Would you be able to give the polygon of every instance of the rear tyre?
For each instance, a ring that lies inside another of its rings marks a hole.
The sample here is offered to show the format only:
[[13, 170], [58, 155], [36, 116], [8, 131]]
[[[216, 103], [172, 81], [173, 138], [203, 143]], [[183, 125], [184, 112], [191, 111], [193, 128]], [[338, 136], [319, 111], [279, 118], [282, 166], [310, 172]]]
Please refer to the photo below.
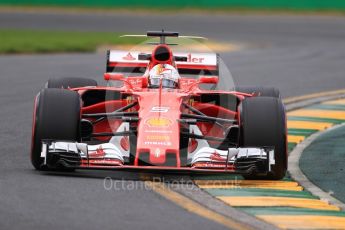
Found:
[[35, 169], [40, 170], [45, 169], [42, 167], [43, 159], [39, 156], [41, 155], [42, 141], [44, 139], [50, 139], [74, 141], [78, 141], [80, 134], [79, 128], [80, 120], [80, 98], [77, 92], [61, 89], [43, 89], [36, 97], [34, 109], [33, 125], [32, 130], [31, 162]]
[[239, 87], [234, 87], [234, 90], [238, 92], [241, 92], [251, 94], [255, 93], [256, 94], [259, 96], [264, 97], [270, 97], [281, 98], [280, 93], [278, 89], [273, 87], [255, 87], [237, 86]]
[[46, 88], [63, 88], [67, 89], [68, 88], [73, 88], [89, 86], [96, 86], [98, 85], [96, 81], [92, 79], [84, 78], [70, 77], [66, 77], [64, 78], [55, 78], [49, 79], [47, 83], [46, 84]]
[[272, 172], [266, 175], [261, 176], [253, 174], [245, 176], [246, 179], [270, 179], [277, 180], [281, 179], [285, 176], [287, 169], [287, 150], [285, 109], [281, 99], [270, 97], [251, 97], [243, 100], [240, 106], [240, 147], [265, 147], [274, 146], [275, 150], [275, 164], [272, 168]]

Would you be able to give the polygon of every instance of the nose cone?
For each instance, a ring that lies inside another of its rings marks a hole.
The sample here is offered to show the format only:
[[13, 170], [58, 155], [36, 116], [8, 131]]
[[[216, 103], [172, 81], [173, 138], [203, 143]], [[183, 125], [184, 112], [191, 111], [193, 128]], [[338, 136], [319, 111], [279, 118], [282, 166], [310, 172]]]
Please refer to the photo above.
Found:
[[138, 127], [137, 150], [135, 160], [135, 164], [138, 165], [144, 164], [144, 165], [167, 166], [180, 166], [179, 150], [180, 146], [180, 127], [178, 120], [181, 114], [180, 107], [181, 109], [181, 98], [175, 91], [162, 91], [160, 100], [157, 91], [155, 92], [146, 92], [139, 100], [140, 109], [139, 114], [141, 120]]

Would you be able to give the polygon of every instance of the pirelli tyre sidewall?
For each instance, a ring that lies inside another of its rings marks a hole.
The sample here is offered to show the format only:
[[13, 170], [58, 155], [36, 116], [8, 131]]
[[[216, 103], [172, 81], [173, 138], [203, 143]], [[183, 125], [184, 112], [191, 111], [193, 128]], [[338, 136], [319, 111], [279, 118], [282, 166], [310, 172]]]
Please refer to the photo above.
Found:
[[286, 119], [285, 108], [280, 98], [270, 97], [250, 97], [243, 100], [240, 105], [240, 147], [263, 147], [274, 146], [275, 150], [275, 164], [272, 168], [272, 172], [265, 176], [261, 176], [251, 175], [245, 177], [249, 179], [274, 179], [276, 180], [281, 179], [285, 176], [287, 169], [287, 148]]
[[273, 87], [258, 87], [242, 86], [238, 86], [234, 88], [235, 91], [245, 93], [252, 94], [254, 93], [262, 97], [269, 97], [282, 98], [278, 89]]
[[63, 89], [42, 89], [36, 97], [35, 104], [33, 122], [32, 134], [31, 157], [32, 166], [39, 170], [45, 169], [42, 167], [43, 159], [41, 156], [42, 140], [47, 139], [74, 141], [78, 141], [80, 134], [79, 128], [80, 120], [80, 108], [81, 104], [79, 95], [77, 92]]
[[52, 78], [48, 80], [45, 86], [45, 88], [65, 88], [65, 89], [69, 88], [73, 88], [89, 86], [98, 86], [97, 81], [87, 78], [69, 77], [66, 77], [62, 78]]

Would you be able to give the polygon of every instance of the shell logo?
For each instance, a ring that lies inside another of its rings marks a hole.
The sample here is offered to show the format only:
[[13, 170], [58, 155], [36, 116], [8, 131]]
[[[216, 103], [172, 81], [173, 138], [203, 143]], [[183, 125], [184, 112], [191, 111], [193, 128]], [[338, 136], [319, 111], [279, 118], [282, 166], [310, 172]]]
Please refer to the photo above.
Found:
[[169, 127], [171, 125], [172, 121], [170, 119], [161, 117], [156, 117], [152, 118], [149, 118], [146, 122], [146, 124], [152, 127]]

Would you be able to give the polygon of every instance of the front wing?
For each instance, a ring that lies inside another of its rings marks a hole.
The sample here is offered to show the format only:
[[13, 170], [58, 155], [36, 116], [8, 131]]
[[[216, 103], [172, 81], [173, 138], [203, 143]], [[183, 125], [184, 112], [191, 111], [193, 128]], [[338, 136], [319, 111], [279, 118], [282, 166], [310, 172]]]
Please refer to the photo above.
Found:
[[216, 159], [207, 155], [212, 149], [200, 149], [200, 154], [196, 154], [192, 160], [192, 165], [178, 167], [174, 166], [161, 166], [157, 165], [147, 166], [134, 165], [128, 164], [126, 159], [121, 155], [117, 147], [113, 144], [107, 143], [96, 145], [91, 145], [84, 143], [69, 142], [63, 141], [43, 140], [41, 156], [44, 159], [43, 166], [49, 169], [61, 169], [65, 168], [74, 169], [89, 169], [108, 170], [145, 171], [171, 173], [197, 173], [201, 174], [206, 173], [222, 173], [245, 174], [260, 174], [265, 175], [270, 172], [272, 167], [275, 163], [275, 159], [274, 148], [269, 147], [265, 148], [230, 148], [224, 151], [218, 150], [218, 156]]

